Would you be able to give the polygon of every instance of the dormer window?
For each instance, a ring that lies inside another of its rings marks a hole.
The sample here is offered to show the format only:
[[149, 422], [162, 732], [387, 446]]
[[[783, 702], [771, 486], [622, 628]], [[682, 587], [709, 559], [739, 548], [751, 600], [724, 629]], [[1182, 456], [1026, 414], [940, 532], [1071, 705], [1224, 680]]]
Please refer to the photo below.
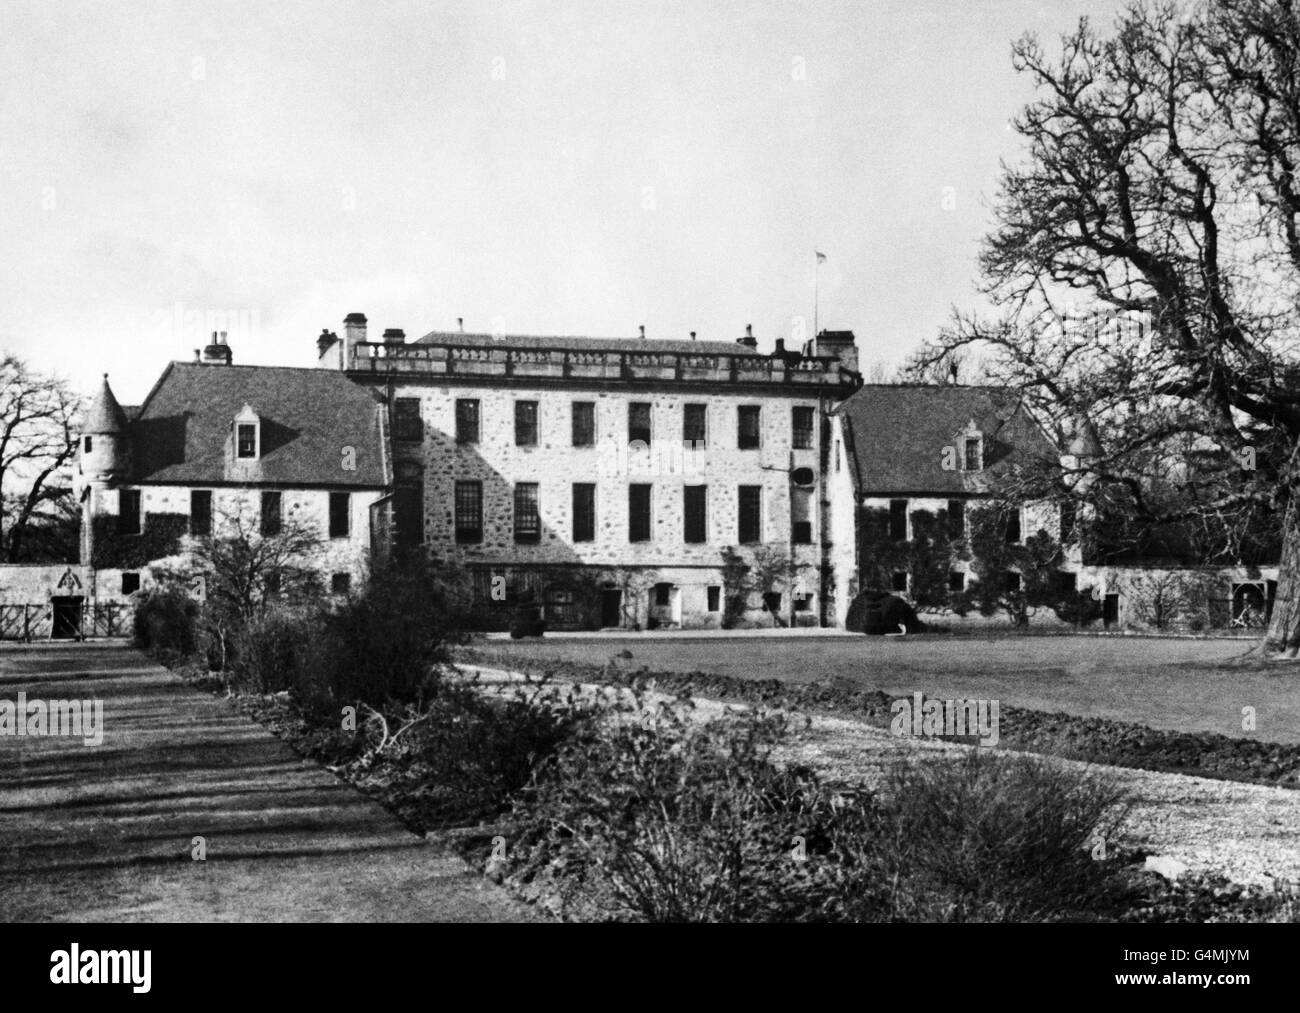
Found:
[[958, 443], [961, 450], [961, 466], [963, 471], [970, 472], [977, 472], [983, 470], [983, 435], [972, 419], [966, 428], [959, 434]]
[[253, 459], [257, 457], [257, 426], [253, 424], [238, 424], [237, 429], [237, 456], [242, 459]]
[[260, 456], [260, 420], [250, 405], [246, 405], [236, 416], [233, 422], [235, 441], [235, 456], [237, 460], [257, 460]]

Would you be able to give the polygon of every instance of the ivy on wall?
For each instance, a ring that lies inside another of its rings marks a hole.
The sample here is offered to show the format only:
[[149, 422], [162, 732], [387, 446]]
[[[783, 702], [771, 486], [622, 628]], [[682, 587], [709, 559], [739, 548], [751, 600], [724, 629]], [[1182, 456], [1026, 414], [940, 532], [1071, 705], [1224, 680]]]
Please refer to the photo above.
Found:
[[96, 569], [139, 569], [156, 560], [177, 554], [180, 550], [182, 537], [188, 533], [189, 517], [185, 514], [159, 512], [142, 515], [143, 529], [140, 534], [122, 534], [117, 531], [118, 518], [114, 515], [99, 515], [92, 519], [92, 549], [91, 566]]
[[[966, 538], [949, 539], [947, 511], [913, 511], [910, 515], [911, 538], [900, 542], [890, 537], [890, 510], [882, 508], [863, 508], [860, 512], [860, 554], [863, 589], [891, 590], [893, 574], [903, 572], [910, 574], [910, 598], [918, 608], [949, 608], [960, 616], [974, 610], [987, 617], [1002, 612], [1018, 623], [1026, 622], [1031, 611], [1045, 606], [1066, 622], [1085, 622], [1100, 615], [1100, 606], [1085, 593], [1067, 589], [1061, 579], [1062, 546], [1042, 529], [1019, 542], [1007, 542], [1008, 505], [999, 503], [967, 504]], [[973, 581], [961, 592], [950, 591], [948, 580], [955, 560], [969, 560]], [[1009, 572], [1020, 574], [1020, 587], [1012, 590], [1006, 579]]]
[[912, 539], [903, 541], [892, 540], [890, 533], [890, 510], [882, 508], [862, 508], [860, 523], [861, 588], [892, 589], [892, 574], [903, 572], [911, 574], [910, 588], [912, 601], [919, 607], [944, 607], [950, 604], [948, 577], [953, 557], [962, 558], [962, 540], [949, 540], [947, 536], [947, 512], [912, 511], [910, 515]]

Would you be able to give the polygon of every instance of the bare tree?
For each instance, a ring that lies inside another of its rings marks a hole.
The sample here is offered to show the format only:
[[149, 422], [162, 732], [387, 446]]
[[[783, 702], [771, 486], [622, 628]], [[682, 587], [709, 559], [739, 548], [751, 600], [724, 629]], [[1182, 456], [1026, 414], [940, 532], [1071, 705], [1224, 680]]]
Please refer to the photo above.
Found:
[[313, 524], [287, 518], [275, 533], [263, 534], [259, 522], [243, 509], [221, 512], [212, 536], [194, 538], [187, 551], [175, 560], [154, 567], [154, 576], [162, 583], [182, 586], [202, 603], [201, 619], [217, 645], [223, 668], [231, 639], [275, 603], [302, 604], [318, 599], [323, 590], [322, 578], [314, 559], [324, 544], [319, 529]]
[[921, 362], [977, 346], [1000, 381], [1017, 389], [1066, 446], [1079, 419], [1089, 419], [1102, 437], [1102, 452], [1071, 464], [1064, 478], [1087, 478], [1102, 511], [1150, 524], [1181, 523], [1201, 532], [1228, 557], [1250, 538], [1250, 525], [1282, 523], [1281, 575], [1267, 647], [1294, 657], [1300, 649], [1300, 525], [1295, 494], [1300, 478], [1300, 365], [1296, 308], [1300, 303], [1300, 194], [1292, 171], [1300, 158], [1300, 24], [1290, 0], [1224, 0], [1188, 10], [1175, 4], [1136, 2], [1105, 35], [1084, 18], [1052, 57], [1032, 35], [1013, 46], [1013, 65], [1035, 85], [1038, 95], [1013, 122], [1027, 144], [1026, 158], [1004, 167], [994, 226], [980, 256], [986, 291], [998, 309], [991, 319], [959, 314]]
[[68, 482], [59, 482], [77, 447], [80, 400], [62, 379], [32, 370], [25, 362], [10, 353], [0, 354], [0, 551], [7, 562], [16, 562], [24, 558], [24, 540], [35, 525], [57, 523], [68, 515], [58, 505], [69, 496]]

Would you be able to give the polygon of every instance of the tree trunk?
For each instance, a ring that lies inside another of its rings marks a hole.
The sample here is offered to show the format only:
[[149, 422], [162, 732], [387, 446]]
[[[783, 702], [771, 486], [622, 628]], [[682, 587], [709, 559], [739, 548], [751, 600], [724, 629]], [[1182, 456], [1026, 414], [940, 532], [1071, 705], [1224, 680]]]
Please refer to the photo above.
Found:
[[1295, 659], [1300, 651], [1300, 514], [1297, 510], [1297, 497], [1294, 493], [1289, 500], [1285, 515], [1276, 597], [1264, 642], [1265, 653]]

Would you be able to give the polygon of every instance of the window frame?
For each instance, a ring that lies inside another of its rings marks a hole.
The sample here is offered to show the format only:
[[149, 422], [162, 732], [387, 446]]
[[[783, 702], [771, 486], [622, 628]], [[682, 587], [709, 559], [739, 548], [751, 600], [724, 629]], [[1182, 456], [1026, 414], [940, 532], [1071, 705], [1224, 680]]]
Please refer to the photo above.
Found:
[[[235, 422], [235, 455], [237, 460], [257, 460], [260, 455], [260, 425], [256, 422]], [[244, 453], [246, 444], [244, 434], [245, 430], [251, 432], [251, 440], [247, 445], [250, 452]]]
[[[946, 515], [946, 533], [950, 541], [962, 540], [967, 537], [967, 520], [966, 501], [958, 499], [950, 499], [947, 504]], [[959, 525], [955, 522], [954, 517], [961, 519]]]
[[[696, 448], [708, 448], [708, 403], [694, 402], [687, 402], [683, 404], [682, 427], [682, 437], [684, 445]], [[698, 437], [692, 435], [693, 426], [691, 420], [693, 415], [697, 417], [699, 433]]]
[[[745, 451], [752, 450], [762, 450], [762, 405], [743, 404], [737, 406], [737, 450]], [[753, 434], [747, 434], [746, 428], [746, 419], [753, 419]]]
[[[761, 544], [763, 540], [763, 485], [739, 485], [737, 496], [737, 534], [738, 544], [746, 545]], [[752, 522], [752, 538], [746, 538], [747, 518]], [[752, 504], [745, 503], [748, 497], [754, 499]]]
[[[515, 446], [524, 448], [535, 447], [540, 444], [540, 404], [537, 400], [523, 399], [514, 400]], [[531, 413], [531, 421], [527, 416]]]
[[[708, 507], [708, 484], [683, 485], [683, 540], [685, 544], [692, 545], [707, 544], [709, 540]], [[692, 503], [692, 495], [698, 495], [698, 503]]]
[[423, 443], [424, 431], [420, 398], [400, 397], [393, 400], [393, 439], [395, 443], [414, 444]]
[[910, 532], [909, 499], [890, 499], [889, 540], [896, 543], [908, 541]]
[[[334, 539], [350, 538], [352, 531], [351, 506], [351, 494], [347, 492], [336, 491], [329, 493], [329, 538]], [[341, 502], [342, 506], [341, 512], [337, 507]], [[343, 523], [335, 524], [340, 518]]]
[[515, 542], [521, 544], [538, 544], [541, 539], [540, 484], [536, 482], [519, 482], [514, 485], [512, 492], [513, 537]]
[[[592, 542], [596, 540], [597, 505], [596, 500], [596, 483], [573, 483], [571, 496], [572, 500], [572, 539], [575, 544]], [[581, 517], [587, 522], [580, 529], [579, 524]], [[589, 502], [580, 502], [580, 489], [583, 500], [589, 497]]]
[[[629, 483], [628, 488], [628, 542], [634, 544], [653, 542], [654, 526], [653, 485], [649, 483]], [[638, 496], [644, 496], [644, 522], [638, 522], [638, 516], [642, 505], [635, 502]], [[638, 537], [638, 533], [643, 529], [645, 537]]]
[[[189, 535], [196, 537], [210, 537], [212, 533], [212, 491], [191, 489], [190, 494], [190, 512]], [[203, 515], [204, 519], [203, 530], [197, 530], [195, 518]], [[200, 500], [206, 502], [206, 509], [201, 513], [195, 509], [196, 505]]]
[[[453, 539], [458, 544], [474, 544], [481, 543], [483, 539], [483, 484], [481, 480], [456, 480], [453, 487]], [[472, 519], [475, 523], [471, 525], [462, 522], [464, 508], [468, 510], [472, 506]], [[473, 493], [472, 497], [467, 494]]]
[[[591, 448], [597, 446], [596, 417], [596, 401], [572, 401], [571, 406], [571, 439], [573, 448]], [[579, 409], [583, 409], [583, 414], [589, 413], [590, 417], [587, 424], [587, 429], [585, 433], [580, 432], [579, 420], [580, 416]]]
[[[816, 413], [814, 407], [797, 405], [792, 407], [792, 419], [791, 444], [793, 450], [811, 450], [816, 448]], [[807, 419], [807, 427], [800, 426], [799, 421], [805, 412]]]
[[[145, 520], [142, 492], [140, 489], [123, 488], [119, 490], [118, 505], [118, 518], [116, 528], [117, 533], [121, 535], [139, 535], [143, 533]], [[125, 522], [128, 517], [133, 518], [133, 523], [129, 525]], [[128, 501], [134, 505], [127, 511], [126, 506]]]
[[[281, 490], [263, 490], [260, 495], [259, 508], [259, 536], [264, 537], [274, 537], [280, 535], [283, 530], [283, 498]], [[274, 503], [274, 509], [268, 510], [268, 503]], [[273, 517], [274, 523], [268, 521]]]
[[[455, 442], [459, 445], [475, 445], [479, 443], [481, 438], [481, 400], [477, 398], [456, 398], [454, 410]], [[469, 432], [470, 420], [468, 416], [468, 411], [472, 406], [472, 437]]]
[[[647, 447], [653, 446], [653, 402], [635, 401], [629, 401], [627, 405], [627, 442], [629, 446], [640, 441]], [[634, 433], [634, 412], [640, 413], [644, 409], [644, 439], [640, 439], [641, 426], [638, 422]]]

